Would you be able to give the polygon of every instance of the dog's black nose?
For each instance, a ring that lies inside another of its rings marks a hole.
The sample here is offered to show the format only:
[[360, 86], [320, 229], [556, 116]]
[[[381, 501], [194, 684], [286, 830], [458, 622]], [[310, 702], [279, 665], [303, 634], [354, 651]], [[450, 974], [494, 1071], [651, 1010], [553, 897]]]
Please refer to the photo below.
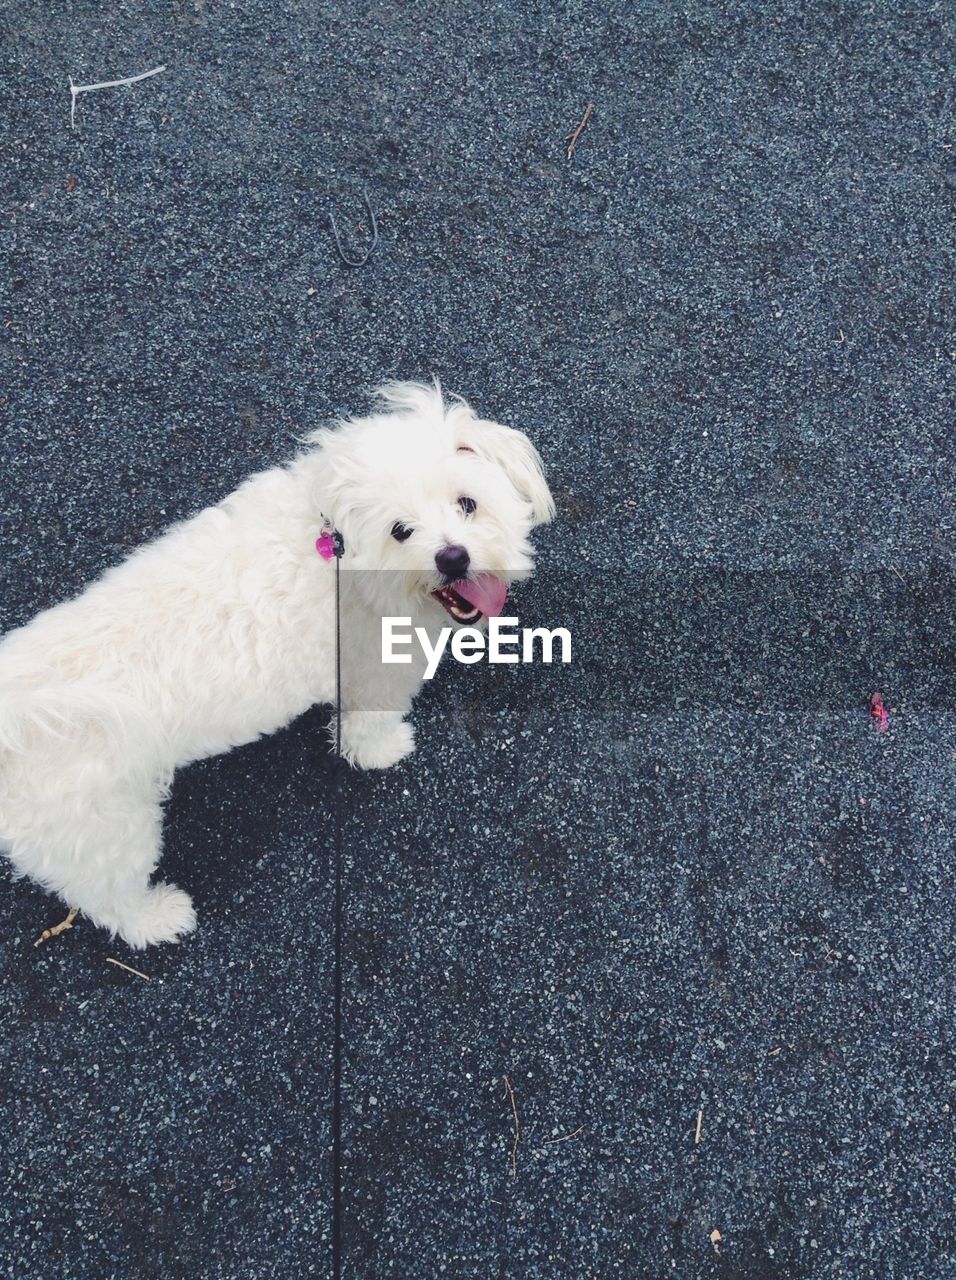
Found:
[[466, 573], [470, 564], [470, 557], [466, 548], [460, 545], [448, 545], [436, 554], [435, 559], [436, 566], [439, 572], [448, 579], [452, 581], [462, 578]]

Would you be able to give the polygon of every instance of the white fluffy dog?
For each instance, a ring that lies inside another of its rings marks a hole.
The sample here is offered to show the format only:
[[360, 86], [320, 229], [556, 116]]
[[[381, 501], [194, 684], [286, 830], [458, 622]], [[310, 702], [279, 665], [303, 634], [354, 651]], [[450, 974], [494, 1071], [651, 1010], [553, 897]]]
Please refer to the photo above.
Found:
[[450, 621], [472, 625], [502, 609], [508, 582], [531, 571], [530, 530], [554, 514], [536, 450], [520, 431], [477, 417], [463, 401], [445, 404], [437, 385], [389, 384], [381, 390], [382, 412], [313, 433], [309, 448], [289, 464], [256, 474], [225, 500], [178, 525], [110, 570], [78, 597], [45, 612], [0, 642], [0, 842], [18, 874], [28, 876], [134, 947], [175, 940], [196, 927], [191, 898], [173, 884], [149, 882], [162, 853], [162, 805], [176, 767], [274, 732], [314, 704], [334, 701], [334, 561], [319, 555], [333, 526], [345, 540], [342, 573], [343, 752], [356, 767], [384, 769], [413, 750], [413, 730], [404, 720], [422, 680], [424, 658], [407, 665], [382, 665], [381, 616], [407, 616], [433, 636]]

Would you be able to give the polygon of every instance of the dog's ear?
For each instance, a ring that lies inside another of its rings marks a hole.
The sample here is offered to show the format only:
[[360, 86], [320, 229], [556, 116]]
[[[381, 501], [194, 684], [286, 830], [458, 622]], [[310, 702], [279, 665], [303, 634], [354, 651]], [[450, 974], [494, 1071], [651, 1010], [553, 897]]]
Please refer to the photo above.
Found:
[[356, 485], [361, 477], [361, 460], [350, 446], [348, 422], [343, 422], [337, 429], [323, 428], [311, 432], [304, 438], [312, 447], [309, 462], [313, 479], [313, 499], [322, 517], [339, 527], [348, 522]]
[[545, 479], [540, 456], [532, 443], [523, 432], [495, 422], [472, 417], [463, 423], [457, 437], [457, 448], [472, 451], [480, 457], [501, 467], [519, 494], [531, 505], [534, 525], [548, 523], [555, 515], [555, 504]]

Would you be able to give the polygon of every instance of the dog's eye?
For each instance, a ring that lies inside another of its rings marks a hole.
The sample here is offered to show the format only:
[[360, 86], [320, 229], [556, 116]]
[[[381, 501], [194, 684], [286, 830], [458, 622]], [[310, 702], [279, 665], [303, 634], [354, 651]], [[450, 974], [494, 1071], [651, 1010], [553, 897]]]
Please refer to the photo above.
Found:
[[414, 530], [397, 521], [391, 528], [391, 535], [397, 542], [405, 542], [412, 534]]
[[465, 514], [473, 514], [476, 510], [477, 504], [473, 498], [465, 496], [458, 498], [458, 505]]

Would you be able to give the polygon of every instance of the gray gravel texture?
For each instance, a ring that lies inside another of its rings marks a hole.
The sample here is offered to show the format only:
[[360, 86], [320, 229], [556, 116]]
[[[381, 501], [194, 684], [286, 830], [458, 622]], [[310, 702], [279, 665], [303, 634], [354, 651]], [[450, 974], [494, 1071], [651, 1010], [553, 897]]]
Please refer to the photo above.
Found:
[[[373, 5], [206, 0], [109, 6], [6, 3], [3, 51], [2, 627], [60, 600], [168, 523], [220, 498], [249, 472], [289, 456], [301, 431], [362, 406], [382, 377], [437, 375], [481, 409], [529, 430], [545, 456], [561, 515], [540, 537], [540, 572], [517, 596], [523, 621], [571, 626], [576, 658], [568, 669], [447, 667], [415, 706], [420, 751], [392, 773], [347, 778], [346, 1274], [358, 1278], [935, 1280], [953, 1265], [953, 559], [952, 334], [946, 323], [951, 40], [945, 6], [865, 3]], [[164, 873], [195, 894], [202, 927], [187, 944], [135, 956], [86, 925], [36, 951], [32, 938], [60, 912], [38, 889], [10, 881], [0, 894], [3, 1144], [0, 1249], [4, 1277], [249, 1280], [329, 1275], [330, 819], [333, 774], [316, 709], [277, 737], [183, 772], [170, 802]], [[360, 271], [338, 262], [326, 220], [334, 210], [353, 249], [363, 242], [363, 188], [381, 218], [380, 252]], [[71, 132], [68, 85], [135, 73], [165, 61], [169, 69], [142, 85], [81, 96]], [[591, 100], [595, 113], [569, 162], [564, 141]], [[876, 689], [894, 709], [882, 735], [867, 716]], [[521, 1135], [512, 1177], [513, 1119], [502, 1077], [514, 1085]], [[105, 963], [108, 955], [143, 968], [149, 983]]]

